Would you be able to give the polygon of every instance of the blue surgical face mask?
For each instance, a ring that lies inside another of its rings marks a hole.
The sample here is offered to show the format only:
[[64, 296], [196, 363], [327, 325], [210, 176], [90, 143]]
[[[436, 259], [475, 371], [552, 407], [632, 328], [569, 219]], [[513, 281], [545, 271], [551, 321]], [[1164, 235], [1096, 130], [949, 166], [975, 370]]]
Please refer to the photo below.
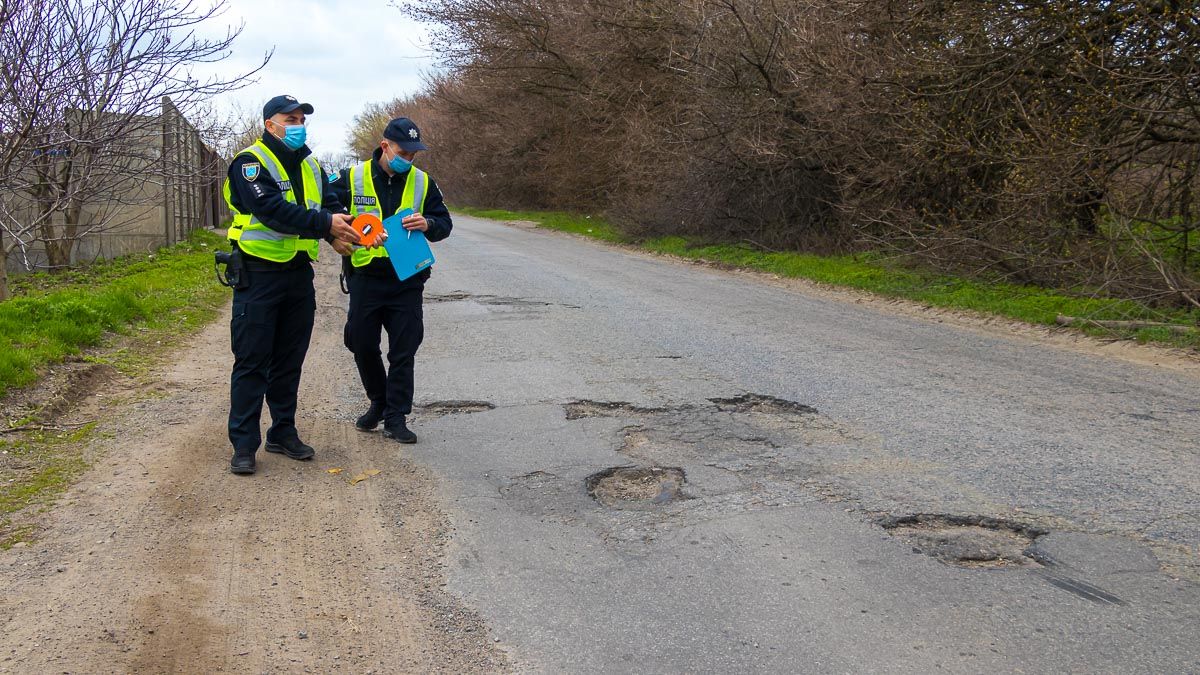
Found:
[[[303, 125], [281, 125], [271, 120], [276, 126], [284, 128], [284, 134], [282, 137], [276, 136], [286, 147], [294, 151], [303, 147], [306, 141], [306, 127]], [[274, 132], [270, 132], [274, 136]]]
[[389, 168], [395, 173], [403, 173], [408, 171], [412, 166], [412, 162], [409, 161], [398, 155], [394, 155], [388, 162]]
[[305, 145], [306, 139], [306, 127], [302, 125], [290, 125], [285, 127], [285, 135], [281, 140], [290, 150], [298, 150]]

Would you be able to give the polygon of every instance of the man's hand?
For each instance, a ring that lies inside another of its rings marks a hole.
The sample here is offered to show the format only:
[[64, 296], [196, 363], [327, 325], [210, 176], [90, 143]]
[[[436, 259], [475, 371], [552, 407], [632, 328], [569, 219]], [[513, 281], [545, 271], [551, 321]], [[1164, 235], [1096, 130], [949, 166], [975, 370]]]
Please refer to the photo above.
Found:
[[331, 244], [336, 253], [342, 256], [350, 256], [353, 252], [353, 245], [338, 239], [334, 239]]
[[423, 215], [419, 213], [415, 213], [402, 219], [402, 224], [405, 229], [409, 231], [419, 231], [424, 232], [428, 230], [429, 224]]
[[372, 248], [382, 247], [388, 238], [388, 232], [385, 230], [381, 230], [378, 238], [373, 245], [367, 247]]
[[361, 241], [358, 234], [351, 225], [353, 218], [347, 214], [332, 214], [332, 219], [330, 231], [330, 235], [335, 239], [351, 244], [357, 244]]

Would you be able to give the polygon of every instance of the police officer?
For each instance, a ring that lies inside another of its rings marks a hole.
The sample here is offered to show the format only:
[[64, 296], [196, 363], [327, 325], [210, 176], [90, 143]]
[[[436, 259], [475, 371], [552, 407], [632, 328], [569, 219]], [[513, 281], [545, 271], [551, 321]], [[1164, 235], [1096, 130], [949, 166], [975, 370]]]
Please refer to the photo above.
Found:
[[315, 303], [312, 262], [317, 260], [319, 239], [357, 243], [359, 239], [325, 174], [306, 145], [306, 115], [313, 113], [313, 107], [285, 94], [270, 99], [263, 108], [264, 133], [261, 139], [236, 155], [229, 168], [223, 194], [234, 216], [228, 236], [235, 251], [240, 251], [249, 286], [234, 289], [231, 335], [234, 358], [228, 431], [233, 448], [231, 471], [236, 474], [252, 474], [255, 470], [255, 455], [261, 440], [259, 424], [264, 396], [272, 418], [265, 449], [300, 461], [313, 458], [315, 451], [300, 440], [295, 423], [298, 386], [314, 323]]
[[[343, 264], [350, 300], [344, 342], [353, 355], [371, 407], [355, 421], [357, 429], [370, 432], [383, 422], [383, 435], [402, 443], [416, 443], [416, 435], [406, 427], [406, 417], [411, 413], [414, 390], [414, 360], [423, 338], [422, 294], [430, 269], [400, 281], [383, 248], [363, 249], [334, 241], [334, 248], [344, 255]], [[352, 216], [368, 212], [384, 219], [408, 208], [415, 212], [402, 220], [405, 230], [424, 232], [429, 241], [437, 242], [449, 236], [453, 224], [438, 187], [426, 173], [411, 164], [417, 152], [427, 149], [421, 140], [420, 129], [408, 118], [391, 119], [371, 159], [342, 173], [334, 186], [341, 201], [351, 207]], [[380, 351], [381, 329], [388, 332], [388, 367], [385, 373]]]

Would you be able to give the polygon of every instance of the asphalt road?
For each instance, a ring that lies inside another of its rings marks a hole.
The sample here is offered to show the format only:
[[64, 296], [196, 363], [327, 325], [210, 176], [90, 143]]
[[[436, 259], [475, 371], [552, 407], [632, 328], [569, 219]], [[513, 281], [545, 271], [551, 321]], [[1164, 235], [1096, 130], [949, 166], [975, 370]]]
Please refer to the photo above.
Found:
[[427, 291], [426, 338], [417, 366], [419, 412], [412, 458], [433, 471], [455, 530], [448, 561], [449, 591], [479, 612], [519, 670], [549, 672], [1195, 672], [1200, 670], [1200, 379], [1192, 372], [1156, 367], [861, 305], [752, 277], [644, 256], [578, 238], [458, 216], [453, 236], [437, 246], [438, 265]]

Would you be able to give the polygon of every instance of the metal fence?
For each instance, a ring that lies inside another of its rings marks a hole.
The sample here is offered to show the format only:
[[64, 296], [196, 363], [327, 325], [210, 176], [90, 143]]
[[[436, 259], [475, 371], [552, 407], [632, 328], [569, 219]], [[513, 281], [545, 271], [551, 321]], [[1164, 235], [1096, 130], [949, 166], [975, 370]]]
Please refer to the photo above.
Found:
[[212, 228], [221, 224], [229, 215], [223, 198], [222, 186], [226, 173], [227, 162], [203, 143], [197, 130], [180, 112], [168, 98], [164, 96], [162, 118], [163, 198], [163, 221], [164, 243], [170, 245], [184, 239], [189, 232], [198, 228]]

